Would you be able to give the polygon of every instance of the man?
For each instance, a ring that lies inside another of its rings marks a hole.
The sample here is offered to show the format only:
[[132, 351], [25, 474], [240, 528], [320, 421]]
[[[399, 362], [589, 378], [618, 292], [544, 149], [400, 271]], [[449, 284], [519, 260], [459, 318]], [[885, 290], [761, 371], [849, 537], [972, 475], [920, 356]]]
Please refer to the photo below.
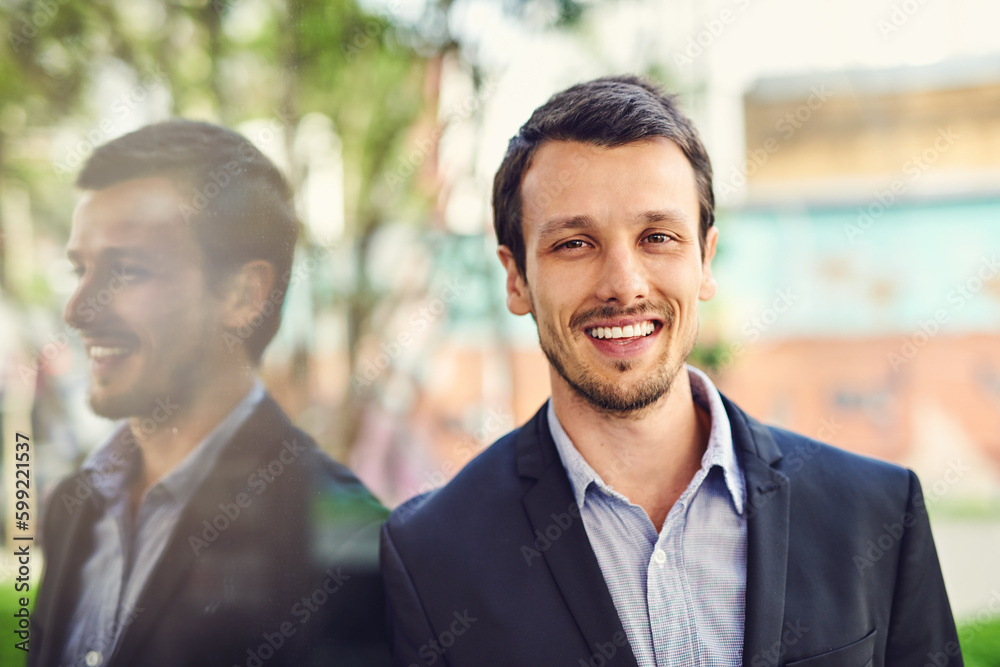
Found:
[[102, 417], [126, 420], [115, 435], [52, 493], [41, 533], [48, 562], [34, 612], [29, 664], [38, 666], [169, 665], [376, 665], [388, 662], [382, 584], [377, 569], [377, 534], [386, 511], [348, 470], [323, 454], [309, 436], [295, 428], [264, 388], [257, 374], [261, 355], [280, 325], [280, 310], [289, 281], [298, 228], [287, 183], [268, 158], [238, 134], [211, 124], [177, 120], [149, 126], [97, 148], [76, 181], [85, 193], [74, 214], [67, 252], [79, 281], [63, 316], [79, 333], [90, 362], [89, 405]]
[[510, 312], [533, 315], [550, 368], [552, 398], [528, 423], [494, 443], [444, 488], [411, 501], [395, 511], [383, 531], [382, 558], [397, 665], [600, 667], [604, 665], [829, 666], [961, 664], [955, 631], [917, 478], [905, 469], [850, 454], [795, 434], [759, 424], [717, 391], [708, 377], [685, 363], [698, 335], [697, 303], [715, 294], [711, 265], [716, 248], [710, 161], [694, 129], [673, 98], [635, 77], [616, 77], [573, 86], [538, 108], [512, 141], [494, 182], [493, 208]]

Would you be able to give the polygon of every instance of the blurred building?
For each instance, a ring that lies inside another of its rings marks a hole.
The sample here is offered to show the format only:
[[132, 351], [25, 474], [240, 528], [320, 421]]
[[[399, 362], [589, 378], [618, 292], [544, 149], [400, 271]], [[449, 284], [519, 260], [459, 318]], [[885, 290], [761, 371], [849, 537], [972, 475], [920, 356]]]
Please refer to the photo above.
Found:
[[744, 95], [746, 163], [717, 177], [717, 190], [746, 183], [745, 204], [720, 216], [721, 248], [717, 268], [720, 290], [712, 320], [721, 346], [719, 385], [754, 414], [852, 450], [912, 466], [930, 487], [948, 470], [960, 469], [963, 481], [950, 500], [1000, 489], [1000, 103], [1000, 59], [989, 57], [926, 66], [761, 79]]

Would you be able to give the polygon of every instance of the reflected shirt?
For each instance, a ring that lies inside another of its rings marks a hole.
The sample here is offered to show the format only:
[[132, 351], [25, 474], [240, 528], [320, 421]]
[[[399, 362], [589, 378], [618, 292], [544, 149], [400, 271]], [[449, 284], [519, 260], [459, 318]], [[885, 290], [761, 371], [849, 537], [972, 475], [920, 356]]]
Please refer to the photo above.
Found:
[[[710, 414], [711, 424], [708, 445], [698, 472], [669, 512], [659, 534], [645, 511], [613, 488], [613, 479], [602, 480], [577, 450], [556, 417], [551, 399], [547, 410], [550, 429], [577, 502], [588, 537], [639, 667], [672, 667], [678, 665], [705, 667], [736, 667], [741, 666], [745, 621], [746, 554], [745, 480], [735, 452], [729, 419], [717, 389], [704, 373], [688, 365], [693, 400]], [[612, 466], [612, 475], [641, 462], [624, 459]], [[671, 446], [667, 436], [663, 446]]]
[[[93, 552], [83, 567], [80, 588], [81, 593], [70, 622], [61, 665], [76, 667], [98, 667], [106, 663], [118, 644], [123, 632], [143, 611], [137, 604], [140, 595], [163, 552], [183, 510], [205, 479], [223, 449], [265, 396], [264, 384], [258, 379], [248, 394], [177, 466], [146, 491], [133, 518], [130, 508], [130, 485], [142, 468], [142, 455], [127, 423], [117, 430], [107, 443], [92, 454], [81, 468], [89, 480], [103, 511], [93, 527]], [[169, 397], [159, 409], [170, 409]], [[156, 421], [149, 418], [150, 428], [156, 428]]]

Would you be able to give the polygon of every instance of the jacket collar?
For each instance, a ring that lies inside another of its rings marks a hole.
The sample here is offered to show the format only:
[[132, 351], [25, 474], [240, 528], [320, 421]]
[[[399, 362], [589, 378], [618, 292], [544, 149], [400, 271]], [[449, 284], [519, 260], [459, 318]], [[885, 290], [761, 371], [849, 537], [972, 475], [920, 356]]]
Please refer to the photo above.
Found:
[[[197, 557], [188, 542], [188, 534], [209, 514], [208, 510], [232, 501], [236, 494], [245, 490], [246, 481], [262, 462], [277, 457], [293, 427], [285, 414], [270, 395], [265, 395], [220, 453], [211, 472], [196, 491], [181, 515], [158, 563], [137, 600], [136, 607], [143, 610], [124, 630], [109, 664], [133, 664], [133, 656], [140, 653], [145, 638], [156, 629], [164, 606], [168, 603], [194, 565]], [[220, 534], [219, 542], [238, 536], [239, 530], [231, 530]]]
[[747, 494], [747, 572], [743, 661], [744, 667], [777, 664], [778, 654], [770, 649], [780, 640], [784, 613], [789, 537], [790, 486], [788, 477], [779, 470], [782, 454], [768, 428], [746, 414], [724, 395], [723, 400], [730, 417], [735, 447], [744, 472]]
[[[33, 638], [32, 646], [38, 653], [37, 661], [29, 660], [29, 664], [46, 665], [60, 665], [67, 629], [79, 591], [79, 578], [84, 562], [82, 558], [92, 552], [93, 526], [100, 514], [100, 504], [91, 486], [91, 495], [73, 508], [67, 504], [65, 508], [71, 514], [68, 523], [59, 530], [66, 536], [61, 539], [58, 550], [45, 545], [47, 562], [45, 567], [53, 574], [46, 577], [46, 589], [42, 591], [35, 611], [46, 636]], [[76, 489], [85, 488], [90, 476], [78, 472], [65, 484], [60, 485], [62, 498], [57, 498], [53, 493], [47, 512], [52, 513], [63, 511], [57, 504], [63, 504], [73, 491], [71, 485]], [[42, 600], [47, 602], [42, 608]]]
[[[626, 640], [623, 627], [586, 532], [570, 483], [558, 456], [543, 406], [529, 422], [519, 430], [516, 440], [518, 474], [533, 481], [521, 498], [534, 533], [546, 537], [548, 547], [544, 549], [543, 556], [591, 654], [600, 654], [600, 647], [608, 643], [625, 645], [604, 663], [610, 667], [637, 667], [637, 663]], [[551, 538], [556, 527], [560, 531], [556, 539]]]
[[[743, 663], [745, 667], [775, 664], [769, 650], [780, 637], [783, 619], [787, 568], [790, 489], [788, 478], [779, 469], [782, 455], [769, 430], [722, 395], [731, 426], [734, 446], [746, 479], [747, 555], [746, 619], [744, 634]], [[579, 514], [543, 554], [556, 582], [588, 645], [592, 647], [610, 640], [616, 633], [624, 631]], [[571, 486], [560, 461], [543, 406], [515, 435], [517, 474], [531, 483], [522, 499], [533, 529], [543, 534], [553, 523], [552, 515], [576, 506]], [[620, 652], [607, 664], [635, 666], [637, 662], [629, 649]]]

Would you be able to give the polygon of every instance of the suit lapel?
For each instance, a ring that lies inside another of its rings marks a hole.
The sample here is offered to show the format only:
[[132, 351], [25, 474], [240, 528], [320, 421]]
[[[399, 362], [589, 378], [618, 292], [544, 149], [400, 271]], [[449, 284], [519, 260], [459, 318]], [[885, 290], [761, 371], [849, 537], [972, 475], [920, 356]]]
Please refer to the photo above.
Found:
[[[767, 429], [723, 396], [732, 430], [734, 446], [745, 476], [747, 493], [747, 579], [743, 663], [745, 667], [777, 664], [778, 653], [772, 650], [780, 640], [784, 617], [788, 551], [790, 488], [788, 477], [775, 467], [783, 456]], [[623, 629], [582, 521], [577, 517], [543, 555], [577, 624], [591, 649]], [[522, 498], [533, 530], [542, 534], [556, 522], [551, 515], [566, 512], [575, 502], [570, 485], [552, 440], [544, 406], [518, 434], [518, 471], [521, 476], [537, 480]], [[612, 664], [633, 666], [637, 664], [630, 648], [616, 656]]]
[[[259, 464], [275, 456], [274, 450], [281, 448], [282, 426], [292, 427], [271, 396], [266, 395], [226, 446], [205, 481], [182, 512], [164, 550], [136, 602], [137, 612], [135, 620], [124, 629], [112, 661], [119, 664], [132, 664], [131, 656], [142, 647], [143, 641], [158, 626], [162, 609], [180, 589], [183, 581], [195, 564], [196, 556], [188, 540], [189, 535], [200, 535], [203, 520], [212, 516], [208, 508], [216, 508], [225, 503], [231, 503], [236, 494], [246, 490], [246, 480]], [[238, 533], [238, 527], [220, 534], [218, 541], [222, 542], [231, 538]]]
[[729, 400], [723, 397], [732, 428], [734, 445], [745, 476], [747, 495], [747, 574], [743, 666], [777, 665], [778, 652], [772, 650], [780, 640], [784, 614], [788, 551], [790, 487], [788, 478], [773, 466], [781, 459], [781, 453], [767, 429], [744, 413]]
[[[569, 481], [560, 461], [547, 422], [545, 405], [518, 433], [518, 468], [521, 476], [536, 480], [522, 498], [533, 531], [549, 540], [550, 545], [542, 554], [563, 597], [592, 654], [598, 651], [598, 646], [612, 642], [617, 633], [624, 635], [624, 630], [578, 511]], [[607, 663], [616, 667], [636, 667], [637, 663], [627, 642]], [[570, 513], [571, 522], [566, 529], [555, 517]], [[557, 538], [549, 539], [554, 525], [561, 530]]]
[[[92, 553], [93, 527], [99, 515], [97, 501], [93, 494], [83, 502], [75, 511], [71, 511], [68, 524], [60, 530], [61, 548], [58, 553], [47, 553], [48, 561], [46, 567], [51, 568], [56, 577], [47, 582], [44, 594], [49, 600], [48, 608], [44, 611], [43, 626], [49, 635], [41, 646], [37, 665], [61, 664], [61, 652], [65, 644], [67, 627], [78, 600], [79, 579], [87, 556]], [[62, 502], [54, 493], [50, 502]], [[54, 504], [49, 511], [56, 512], [60, 511]]]

